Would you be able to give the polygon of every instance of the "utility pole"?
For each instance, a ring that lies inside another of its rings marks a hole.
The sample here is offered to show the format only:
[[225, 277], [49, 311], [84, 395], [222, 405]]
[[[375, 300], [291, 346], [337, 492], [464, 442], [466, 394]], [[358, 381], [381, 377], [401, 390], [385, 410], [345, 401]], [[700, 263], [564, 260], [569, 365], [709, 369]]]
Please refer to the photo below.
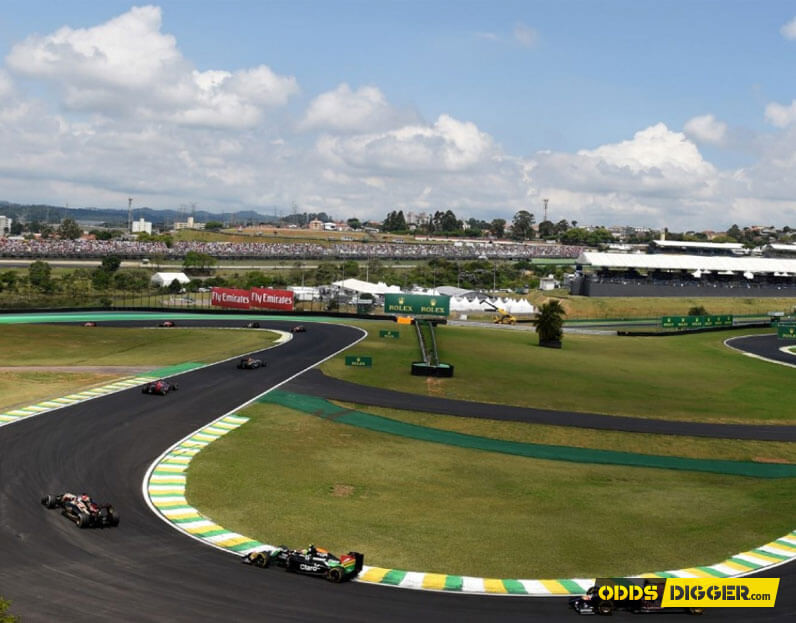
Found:
[[544, 221], [548, 221], [548, 205], [549, 199], [545, 198], [544, 200], [543, 198], [544, 210]]
[[128, 232], [132, 234], [132, 206], [133, 198], [129, 197], [128, 200]]

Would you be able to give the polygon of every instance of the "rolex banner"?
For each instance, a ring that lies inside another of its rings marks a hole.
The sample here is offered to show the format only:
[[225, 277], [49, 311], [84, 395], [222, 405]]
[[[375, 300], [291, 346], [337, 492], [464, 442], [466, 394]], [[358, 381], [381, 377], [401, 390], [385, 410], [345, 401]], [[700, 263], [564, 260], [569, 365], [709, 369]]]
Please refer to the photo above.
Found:
[[242, 309], [250, 309], [250, 291], [246, 290], [226, 288], [214, 287], [211, 290], [211, 304], [214, 306]]
[[280, 290], [260, 288], [251, 288], [251, 306], [256, 308], [285, 311], [292, 311], [294, 307], [294, 292], [287, 290]]
[[385, 294], [384, 303], [384, 312], [388, 314], [404, 314], [420, 316], [448, 316], [450, 312], [450, 297], [441, 295], [437, 296], [431, 295], [393, 294]]

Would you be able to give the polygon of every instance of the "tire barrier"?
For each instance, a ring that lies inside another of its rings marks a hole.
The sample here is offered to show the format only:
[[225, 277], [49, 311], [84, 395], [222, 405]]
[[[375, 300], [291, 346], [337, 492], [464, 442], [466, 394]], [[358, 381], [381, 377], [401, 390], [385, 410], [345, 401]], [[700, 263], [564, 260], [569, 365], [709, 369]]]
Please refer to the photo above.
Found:
[[411, 374], [416, 376], [437, 377], [444, 377], [442, 378], [452, 377], [454, 373], [454, 366], [449, 364], [441, 363], [437, 365], [431, 365], [422, 361], [420, 362], [413, 362], [411, 365]]

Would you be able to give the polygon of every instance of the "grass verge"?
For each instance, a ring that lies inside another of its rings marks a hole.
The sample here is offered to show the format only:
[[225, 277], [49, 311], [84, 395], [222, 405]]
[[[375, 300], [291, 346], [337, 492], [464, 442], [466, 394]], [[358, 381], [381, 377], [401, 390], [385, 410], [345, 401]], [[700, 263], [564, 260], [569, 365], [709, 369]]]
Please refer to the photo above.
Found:
[[796, 479], [765, 482], [755, 479], [660, 470], [570, 464], [466, 450], [378, 434], [261, 403], [244, 411], [253, 420], [202, 451], [190, 464], [187, 500], [224, 527], [270, 543], [297, 546], [311, 541], [342, 552], [352, 548], [365, 553], [370, 564], [413, 570], [495, 577], [586, 577], [596, 575], [619, 575], [714, 563], [789, 532], [796, 507]]
[[762, 462], [767, 463], [796, 463], [796, 444], [789, 442], [753, 441], [621, 432], [483, 419], [460, 417], [384, 408], [334, 401], [340, 406], [420, 426], [509, 441], [610, 450], [624, 452], [695, 458]]
[[8, 325], [3, 327], [0, 352], [0, 366], [27, 365], [150, 365], [157, 367], [189, 361], [210, 362], [267, 346], [276, 339], [276, 334], [264, 331], [240, 329], [174, 328], [170, 329], [150, 328], [83, 327], [79, 326], [34, 324], [30, 325]]
[[[597, 335], [565, 335], [562, 350], [539, 348], [536, 333], [530, 332], [439, 325], [437, 332], [441, 360], [455, 366], [455, 377], [446, 380], [410, 376], [410, 362], [421, 359], [413, 327], [399, 327], [400, 339], [379, 338], [380, 329], [398, 329], [394, 322], [355, 323], [369, 331], [368, 337], [354, 348], [322, 364], [321, 369], [327, 374], [347, 381], [425, 395], [549, 409], [712, 422], [796, 424], [796, 413], [782, 407], [793, 384], [793, 369], [745, 357], [723, 345], [724, 340], [741, 334], [729, 331], [663, 338], [621, 338]], [[345, 366], [344, 355], [372, 355], [373, 368], [361, 368]]]
[[7, 411], [17, 407], [33, 405], [44, 400], [59, 397], [94, 386], [110, 383], [118, 379], [119, 375], [115, 375], [84, 373], [62, 373], [28, 371], [24, 372], [4, 372], [0, 377], [0, 411]]
[[[276, 334], [258, 330], [188, 329], [161, 329], [69, 326], [68, 325], [5, 325], [0, 338], [0, 366], [150, 366], [156, 368], [189, 361], [208, 363], [246, 352], [266, 347], [276, 339]], [[55, 372], [37, 371], [4, 372], [0, 378], [0, 409], [6, 410], [75, 392], [118, 379], [120, 374], [100, 374], [69, 372]]]

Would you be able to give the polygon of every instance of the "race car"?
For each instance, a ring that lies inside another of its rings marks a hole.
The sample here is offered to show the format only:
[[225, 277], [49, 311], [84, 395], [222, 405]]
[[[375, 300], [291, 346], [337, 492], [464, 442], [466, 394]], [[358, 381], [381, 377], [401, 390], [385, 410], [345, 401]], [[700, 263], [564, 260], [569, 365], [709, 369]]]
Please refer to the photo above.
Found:
[[96, 327], [97, 325], [97, 323], [93, 321], [88, 321], [83, 324], [84, 327]]
[[237, 365], [237, 369], [256, 369], [267, 365], [263, 360], [250, 357], [241, 358]]
[[[694, 615], [699, 615], [703, 613], [703, 608], [697, 607], [671, 608], [663, 608], [661, 604], [665, 583], [665, 578], [623, 578], [619, 579], [598, 579], [597, 584], [590, 587], [584, 596], [569, 598], [569, 607], [575, 610], [578, 614], [589, 615], [610, 615], [616, 610], [624, 610], [636, 613], [669, 612], [684, 611]], [[620, 587], [633, 591], [633, 595], [623, 599], [601, 597], [599, 589], [603, 586]], [[650, 595], [645, 594], [649, 591]]]
[[41, 498], [41, 503], [49, 509], [62, 507], [62, 514], [73, 522], [80, 528], [118, 526], [120, 517], [111, 504], [98, 504], [86, 493], [77, 495], [68, 492], [58, 495], [47, 494]]
[[323, 549], [311, 545], [305, 550], [292, 550], [285, 546], [280, 546], [274, 550], [259, 552], [252, 552], [242, 557], [242, 563], [264, 568], [274, 565], [285, 568], [289, 572], [323, 577], [331, 582], [337, 583], [355, 578], [361, 571], [364, 561], [364, 555], [357, 552], [349, 552], [338, 557]]
[[170, 391], [178, 391], [178, 385], [161, 379], [156, 381], [150, 382], [145, 384], [142, 389], [142, 393], [147, 394], [156, 394], [164, 396]]
[[166, 320], [161, 322], [158, 326], [161, 327], [174, 327], [176, 326], [174, 321], [168, 320]]
[[303, 325], [298, 325], [291, 328], [291, 333], [297, 333], [306, 332], [306, 327]]
[[260, 323], [256, 321], [254, 321], [246, 324], [246, 328], [260, 328]]

